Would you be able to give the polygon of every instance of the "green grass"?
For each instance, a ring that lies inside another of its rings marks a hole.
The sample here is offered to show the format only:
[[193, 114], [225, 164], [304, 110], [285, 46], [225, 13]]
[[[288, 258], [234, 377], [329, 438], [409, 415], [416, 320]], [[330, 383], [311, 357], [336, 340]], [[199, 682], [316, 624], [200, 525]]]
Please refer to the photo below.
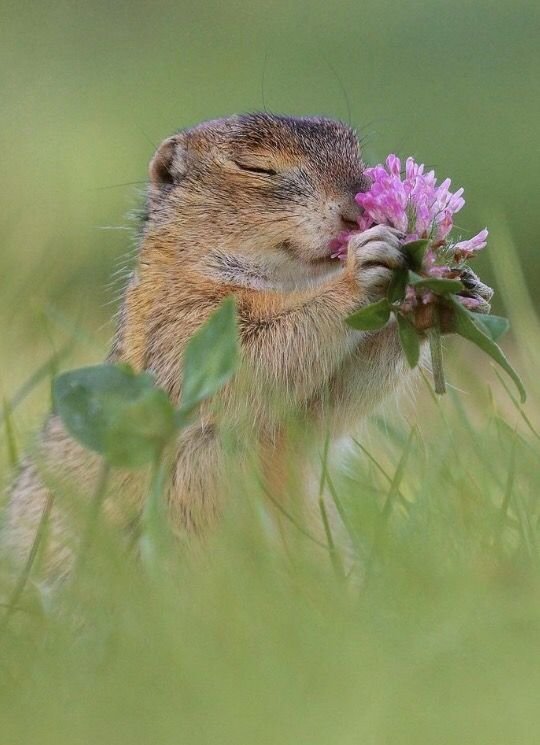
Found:
[[[237, 482], [222, 523], [203, 549], [164, 542], [165, 552], [141, 563], [125, 546], [125, 537], [102, 520], [72, 580], [53, 594], [40, 580], [37, 563], [12, 615], [0, 625], [0, 719], [5, 743], [246, 743], [467, 743], [533, 743], [537, 740], [539, 671], [536, 650], [540, 641], [539, 480], [540, 438], [537, 427], [537, 382], [526, 381], [533, 399], [522, 409], [505, 380], [478, 381], [478, 371], [490, 372], [486, 358], [476, 357], [462, 370], [470, 347], [458, 346], [459, 368], [448, 375], [465, 389], [439, 399], [422, 380], [417, 403], [373, 417], [355, 441], [319, 452], [320, 492], [318, 525], [306, 519], [292, 489], [285, 511], [276, 511], [252, 479]], [[15, 399], [4, 427], [13, 432], [21, 396]], [[12, 596], [16, 580], [5, 573], [0, 596]], [[13, 459], [17, 444], [4, 434], [5, 449]], [[520, 326], [532, 335], [535, 318], [523, 318]]]
[[[539, 516], [540, 396], [540, 328], [535, 280], [539, 273], [536, 134], [540, 108], [538, 34], [539, 4], [531, 1], [383, 2], [191, 2], [22, 1], [4, 7], [0, 51], [2, 159], [0, 237], [0, 394], [3, 400], [0, 469], [5, 484], [48, 408], [51, 376], [56, 372], [103, 359], [121, 280], [109, 279], [126, 264], [132, 245], [125, 214], [136, 206], [154, 144], [177, 128], [228, 112], [264, 108], [296, 114], [322, 113], [351, 120], [367, 138], [365, 156], [372, 163], [389, 151], [414, 155], [467, 189], [462, 230], [491, 229], [490, 245], [476, 268], [497, 289], [495, 311], [510, 316], [513, 332], [502, 345], [525, 380], [530, 400], [521, 408], [508, 381], [497, 377], [488, 360], [460, 339], [447, 341], [448, 380], [460, 389], [435, 402], [423, 382], [416, 397], [371, 418], [353, 445], [338, 445], [329, 452], [316, 540], [293, 497], [279, 535], [270, 527], [277, 514], [253, 482], [237, 486], [221, 526], [202, 553], [171, 546], [159, 566], [148, 570], [127, 551], [122, 537], [101, 522], [88, 556], [73, 583], [51, 596], [39, 582], [35, 567], [8, 623], [0, 606], [0, 743], [8, 745], [151, 744], [233, 745], [418, 745], [533, 744], [540, 738], [538, 645], [540, 640]], [[12, 596], [17, 579], [0, 570], [0, 602]], [[328, 533], [321, 521], [334, 510], [342, 515]]]

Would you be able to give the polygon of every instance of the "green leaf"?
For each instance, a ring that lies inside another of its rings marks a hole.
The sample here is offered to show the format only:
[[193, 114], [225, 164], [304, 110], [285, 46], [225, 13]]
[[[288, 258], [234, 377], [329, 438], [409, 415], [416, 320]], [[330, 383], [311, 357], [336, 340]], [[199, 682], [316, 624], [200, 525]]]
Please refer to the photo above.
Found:
[[506, 318], [493, 315], [474, 313], [474, 318], [484, 329], [486, 333], [490, 336], [493, 341], [495, 341], [504, 335], [508, 331], [510, 324]]
[[452, 279], [432, 277], [420, 277], [419, 279], [413, 278], [410, 280], [411, 284], [418, 288], [422, 288], [429, 289], [438, 294], [455, 294], [465, 289], [464, 285], [458, 279]]
[[455, 312], [456, 332], [476, 344], [502, 367], [513, 380], [519, 392], [522, 404], [526, 399], [526, 393], [522, 382], [518, 374], [511, 365], [503, 352], [488, 334], [484, 325], [485, 321], [476, 321], [476, 314], [469, 312], [456, 298], [449, 296], [449, 300], [453, 305]]
[[387, 298], [390, 303], [398, 302], [404, 299], [408, 281], [409, 271], [405, 268], [394, 270], [387, 294]]
[[430, 243], [430, 239], [422, 239], [405, 243], [403, 247], [409, 256], [410, 263], [413, 269], [420, 269], [426, 252]]
[[155, 386], [153, 378], [147, 373], [137, 374], [126, 365], [105, 364], [71, 371], [58, 376], [53, 383], [53, 408], [61, 418], [68, 432], [83, 445], [101, 454], [111, 465], [130, 468], [141, 466], [155, 458], [175, 432], [174, 409], [166, 393]]
[[415, 368], [418, 363], [420, 354], [420, 343], [417, 331], [412, 323], [404, 316], [400, 313], [396, 313], [400, 341], [408, 362], [411, 368]]
[[229, 296], [218, 309], [194, 335], [187, 344], [183, 360], [183, 381], [181, 405], [179, 415], [181, 419], [203, 400], [213, 395], [230, 380], [237, 368], [239, 360], [239, 348], [235, 304], [234, 299]]
[[359, 330], [376, 330], [382, 328], [387, 322], [390, 316], [391, 306], [387, 299], [383, 299], [375, 303], [366, 306], [349, 316], [346, 320], [347, 324], [352, 327]]

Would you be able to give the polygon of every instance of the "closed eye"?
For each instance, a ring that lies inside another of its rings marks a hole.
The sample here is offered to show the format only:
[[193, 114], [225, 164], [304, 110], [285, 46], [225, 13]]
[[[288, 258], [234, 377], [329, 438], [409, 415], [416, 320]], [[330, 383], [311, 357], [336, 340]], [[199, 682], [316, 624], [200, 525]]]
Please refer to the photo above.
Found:
[[277, 175], [277, 171], [273, 169], [269, 168], [265, 168], [257, 166], [249, 166], [237, 161], [234, 161], [235, 165], [240, 169], [244, 171], [259, 174], [271, 176]]

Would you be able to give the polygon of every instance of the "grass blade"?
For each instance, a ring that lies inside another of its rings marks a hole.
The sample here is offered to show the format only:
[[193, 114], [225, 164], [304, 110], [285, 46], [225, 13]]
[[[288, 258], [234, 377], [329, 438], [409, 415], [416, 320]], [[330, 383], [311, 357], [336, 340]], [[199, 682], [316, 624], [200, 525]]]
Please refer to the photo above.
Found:
[[3, 419], [5, 427], [7, 443], [7, 451], [9, 468], [14, 469], [17, 467], [19, 460], [19, 456], [14, 427], [13, 419], [9, 403], [8, 401], [4, 399], [3, 406]]
[[[19, 387], [15, 393], [7, 403], [8, 409], [11, 415], [16, 407], [20, 405], [35, 388], [45, 379], [54, 375], [58, 363], [67, 356], [72, 350], [74, 346], [74, 340], [69, 340], [65, 345], [55, 352]], [[4, 415], [2, 419], [4, 427], [6, 423]]]
[[503, 377], [495, 367], [494, 371], [499, 381], [530, 431], [536, 438], [540, 440], [540, 435], [523, 409], [520, 403], [513, 394]]
[[375, 559], [380, 552], [387, 526], [392, 510], [395, 499], [398, 493], [401, 482], [403, 478], [410, 453], [413, 441], [417, 431], [416, 426], [413, 426], [410, 433], [404, 450], [399, 461], [386, 498], [380, 517], [380, 521], [376, 532], [366, 570], [366, 580], [369, 575], [373, 566]]
[[10, 597], [7, 603], [7, 609], [3, 619], [0, 623], [0, 640], [2, 639], [8, 627], [11, 617], [18, 609], [18, 605], [31, 574], [40, 546], [50, 515], [54, 501], [54, 494], [49, 492], [41, 514], [40, 519], [28, 556]]
[[77, 561], [76, 574], [79, 574], [83, 568], [86, 558], [94, 537], [105, 497], [111, 470], [110, 465], [105, 459], [101, 465], [98, 475], [97, 482], [91, 502], [85, 530], [81, 542], [81, 546]]

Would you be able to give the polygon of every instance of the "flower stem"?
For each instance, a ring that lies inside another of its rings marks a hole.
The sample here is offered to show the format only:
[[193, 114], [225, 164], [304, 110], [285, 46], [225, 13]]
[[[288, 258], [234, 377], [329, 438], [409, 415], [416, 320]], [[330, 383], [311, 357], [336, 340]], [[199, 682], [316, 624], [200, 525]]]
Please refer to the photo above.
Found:
[[150, 571], [156, 571], [160, 560], [166, 555], [169, 536], [164, 495], [169, 468], [169, 464], [165, 452], [159, 452], [153, 460], [152, 466], [149, 491], [142, 514], [142, 531], [139, 546], [143, 562]]
[[95, 534], [103, 504], [106, 495], [109, 477], [111, 472], [111, 465], [105, 460], [101, 463], [91, 504], [90, 504], [88, 517], [81, 543], [79, 554], [77, 558], [76, 569], [75, 573], [79, 574], [83, 568], [85, 560]]
[[443, 364], [443, 358], [440, 327], [438, 310], [434, 308], [434, 326], [428, 330], [428, 336], [430, 348], [432, 371], [434, 382], [434, 387], [437, 394], [442, 395], [446, 393], [446, 388]]

